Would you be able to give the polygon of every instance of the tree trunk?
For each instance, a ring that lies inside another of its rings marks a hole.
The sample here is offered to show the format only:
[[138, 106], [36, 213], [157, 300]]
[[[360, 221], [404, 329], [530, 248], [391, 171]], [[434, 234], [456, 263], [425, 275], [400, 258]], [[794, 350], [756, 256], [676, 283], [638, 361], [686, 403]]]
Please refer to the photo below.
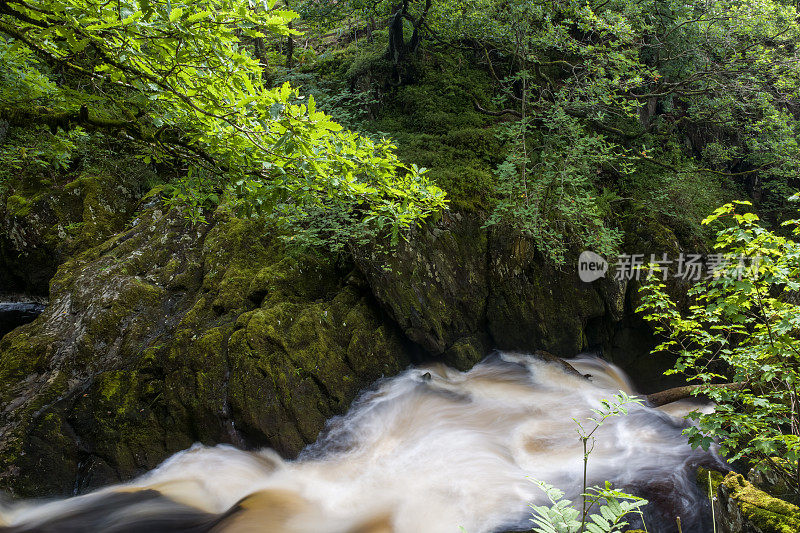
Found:
[[367, 28], [367, 36], [368, 42], [372, 43], [373, 41], [373, 33], [376, 29], [375, 24], [375, 19], [373, 15], [370, 15], [370, 20]]
[[[388, 55], [395, 67], [396, 67], [407, 57], [414, 53], [417, 49], [421, 41], [421, 28], [424, 23], [428, 13], [432, 4], [432, 0], [426, 0], [425, 7], [422, 14], [416, 19], [408, 12], [409, 6], [409, 0], [405, 0], [399, 5], [391, 19], [389, 31], [389, 46]], [[406, 42], [404, 36], [403, 21], [407, 19], [413, 24], [413, 31], [410, 41]]]
[[[287, 38], [286, 59], [286, 68], [293, 68], [294, 63], [293, 60], [293, 55], [295, 47], [294, 37], [290, 34]], [[293, 28], [291, 20], [287, 25], [289, 29]]]
[[263, 37], [257, 37], [254, 42], [254, 54], [256, 58], [259, 62], [262, 68], [262, 80], [266, 81], [268, 77], [269, 65], [268, 58], [266, 50], [266, 45]]
[[408, 0], [404, 0], [402, 4], [396, 11], [392, 18], [389, 29], [389, 44], [388, 55], [395, 67], [405, 55], [405, 46], [403, 27], [403, 19], [408, 7]]
[[[294, 63], [293, 60], [293, 55], [295, 47], [294, 39], [292, 35], [288, 35], [286, 43], [286, 57], [285, 66], [288, 68], [293, 68]], [[289, 0], [284, 0], [285, 5], [287, 9], [291, 9]], [[293, 24], [291, 20], [287, 25], [288, 29], [293, 29]]]

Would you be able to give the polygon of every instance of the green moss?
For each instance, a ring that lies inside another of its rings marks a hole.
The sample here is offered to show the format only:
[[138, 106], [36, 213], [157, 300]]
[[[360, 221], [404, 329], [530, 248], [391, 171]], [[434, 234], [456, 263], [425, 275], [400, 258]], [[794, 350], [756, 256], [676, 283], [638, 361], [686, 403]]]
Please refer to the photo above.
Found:
[[429, 176], [447, 192], [454, 206], [464, 210], [487, 209], [494, 184], [493, 170], [503, 159], [503, 149], [496, 136], [495, 119], [475, 110], [473, 98], [492, 93], [490, 76], [483, 70], [471, 66], [473, 62], [468, 55], [444, 54], [433, 51], [422, 55], [411, 67], [414, 72], [411, 82], [396, 88], [384, 98], [378, 117], [366, 126], [369, 130], [389, 132], [397, 142], [398, 152], [402, 159], [429, 169]]
[[389, 70], [389, 64], [386, 56], [388, 37], [388, 32], [384, 31], [379, 32], [375, 32], [374, 38], [371, 43], [362, 41], [360, 46], [351, 47], [348, 51], [352, 58], [349, 62], [341, 54], [339, 59], [346, 68], [343, 73], [344, 78], [351, 82], [355, 81], [359, 78], [370, 73], [372, 69], [383, 70]]
[[[325, 419], [347, 408], [359, 386], [380, 376], [399, 371], [406, 363], [399, 340], [393, 332], [388, 332], [370, 307], [353, 287], [345, 287], [331, 296], [312, 302], [303, 299], [302, 295], [284, 293], [280, 300], [268, 295], [260, 308], [240, 316], [228, 345], [228, 356], [233, 368], [231, 379], [231, 405], [235, 411], [246, 413], [252, 397], [269, 397], [262, 388], [266, 385], [272, 389], [277, 409], [288, 411], [295, 425], [294, 433], [276, 434], [276, 428], [270, 417], [258, 416], [251, 412], [244, 416], [243, 426], [268, 435], [281, 446], [296, 451], [299, 437], [304, 444], [314, 440]], [[267, 414], [273, 407], [267, 406], [257, 411]], [[263, 376], [267, 382], [254, 380], [254, 376]]]
[[213, 307], [220, 313], [239, 308], [245, 304], [248, 288], [256, 274], [262, 266], [265, 259], [273, 255], [270, 240], [264, 233], [264, 226], [254, 221], [238, 219], [219, 212], [220, 220], [207, 236], [205, 240], [203, 253], [205, 258], [203, 287], [215, 292], [216, 296], [212, 302]]
[[138, 411], [138, 393], [139, 377], [136, 371], [109, 371], [102, 373], [96, 377], [94, 387], [97, 394], [95, 407], [98, 418], [105, 419], [109, 422], [113, 421], [113, 426], [116, 430], [124, 423], [126, 418]]
[[[2, 338], [0, 342], [0, 383], [12, 383], [36, 371], [41, 371], [46, 360], [47, 350], [47, 339], [31, 335], [23, 330], [10, 333]], [[5, 398], [5, 394], [0, 395], [7, 401], [11, 401], [11, 398]]]
[[760, 489], [777, 496], [789, 495], [794, 492], [787, 481], [776, 470], [772, 465], [778, 465], [786, 471], [792, 471], [792, 466], [786, 459], [776, 456], [768, 459], [764, 459], [753, 466], [747, 476], [748, 480]]
[[123, 228], [132, 214], [138, 195], [137, 176], [131, 175], [132, 167], [118, 174], [82, 172], [77, 175], [66, 175], [48, 185], [43, 181], [13, 177], [8, 182], [9, 196], [4, 197], [0, 191], [0, 221], [5, 222], [0, 232], [0, 285], [6, 284], [15, 286], [15, 290], [47, 294], [47, 281], [60, 263], [66, 259], [101, 243]]
[[482, 349], [483, 343], [479, 337], [476, 336], [460, 339], [444, 353], [444, 361], [449, 365], [463, 371], [467, 371], [483, 358], [485, 354]]
[[[398, 145], [398, 152], [403, 159], [429, 169], [429, 176], [440, 186], [446, 190], [451, 200], [459, 208], [469, 210], [488, 206], [490, 195], [495, 183], [493, 168], [500, 163], [503, 151], [492, 128], [470, 128], [462, 130], [454, 130], [445, 135], [436, 135], [428, 133], [399, 132], [394, 135]], [[473, 148], [463, 139], [472, 139]]]
[[164, 289], [138, 278], [132, 277], [121, 292], [120, 296], [126, 303], [141, 307], [158, 305], [163, 297], [164, 293]]
[[6, 210], [13, 216], [22, 217], [28, 215], [31, 209], [31, 202], [30, 200], [18, 195], [10, 195], [6, 202]]
[[730, 471], [721, 482], [728, 494], [730, 499], [736, 503], [742, 512], [743, 516], [764, 533], [795, 533], [800, 530], [800, 509], [795, 505], [771, 496], [752, 485], [741, 475]]
[[54, 191], [44, 191], [35, 197], [39, 209], [50, 212], [56, 223], [44, 235], [44, 241], [53, 246], [57, 246], [66, 239], [66, 251], [70, 253], [88, 248], [98, 244], [122, 227], [131, 213], [138, 193], [135, 184], [118, 176], [90, 174], [81, 174], [74, 180], [65, 184], [62, 189]]
[[699, 467], [696, 472], [696, 481], [698, 486], [700, 487], [704, 494], [709, 495], [709, 476], [710, 474], [711, 492], [713, 494], [717, 494], [718, 489], [724, 478], [725, 474], [715, 470], [708, 470], [702, 467]]
[[[32, 472], [35, 461], [56, 452], [37, 436], [53, 430], [65, 439], [58, 445], [77, 454], [77, 439], [91, 445], [89, 462], [108, 473], [102, 484], [152, 467], [169, 455], [198, 441], [207, 443], [230, 442], [239, 434], [291, 456], [317, 437], [327, 418], [344, 411], [363, 386], [382, 376], [396, 373], [408, 364], [398, 333], [387, 325], [364, 295], [364, 285], [346, 283], [354, 266], [313, 254], [291, 254], [256, 221], [233, 220], [222, 212], [212, 225], [198, 229], [186, 224], [178, 213], [142, 212], [135, 227], [77, 255], [62, 265], [52, 282], [51, 309], [67, 304], [76, 312], [46, 323], [57, 337], [46, 337], [41, 325], [31, 324], [37, 335], [10, 334], [0, 344], [0, 393], [16, 398], [23, 389], [28, 398], [13, 414], [18, 424], [0, 451], [0, 470]], [[0, 473], [0, 486], [35, 493], [35, 486]], [[66, 425], [42, 425], [34, 419], [32, 409]], [[50, 371], [46, 378], [29, 387], [28, 375]], [[180, 275], [194, 280], [180, 290], [173, 290]], [[50, 484], [73, 484], [76, 477], [63, 475]], [[77, 467], [77, 457], [64, 458], [65, 471]], [[29, 451], [18, 446], [14, 442], [29, 443]], [[49, 367], [61, 364], [56, 376]]]
[[371, 42], [363, 39], [352, 43], [344, 48], [327, 51], [319, 56], [316, 61], [303, 70], [318, 74], [322, 79], [335, 78], [352, 83], [364, 76], [369, 74], [371, 70], [386, 68], [384, 57], [388, 48], [388, 29], [381, 29], [373, 32], [373, 38]]
[[496, 135], [497, 118], [477, 111], [474, 102], [477, 98], [484, 107], [492, 107], [489, 96], [495, 93], [491, 75], [480, 67], [473, 53], [437, 48], [430, 42], [409, 62], [401, 67], [403, 82], [396, 84], [397, 73], [386, 58], [388, 43], [387, 29], [373, 32], [373, 39], [354, 42], [342, 49], [327, 51], [318, 57], [317, 61], [303, 68], [303, 74], [289, 73], [287, 78], [294, 83], [300, 82], [306, 90], [316, 94], [321, 105], [350, 127], [380, 135], [387, 134], [396, 142], [400, 159], [429, 169], [429, 176], [448, 193], [452, 206], [464, 210], [488, 210], [495, 185], [494, 170], [504, 157], [504, 149]]
[[[124, 218], [128, 213], [119, 213], [120, 206], [115, 197], [120, 196], [120, 192], [115, 185], [106, 178], [98, 176], [83, 176], [65, 186], [65, 190], [81, 196], [83, 201], [82, 206], [82, 224], [78, 239], [83, 241], [88, 245], [99, 243], [104, 238], [109, 236], [109, 230], [115, 227], [120, 227], [120, 218]], [[129, 195], [129, 191], [123, 191]]]

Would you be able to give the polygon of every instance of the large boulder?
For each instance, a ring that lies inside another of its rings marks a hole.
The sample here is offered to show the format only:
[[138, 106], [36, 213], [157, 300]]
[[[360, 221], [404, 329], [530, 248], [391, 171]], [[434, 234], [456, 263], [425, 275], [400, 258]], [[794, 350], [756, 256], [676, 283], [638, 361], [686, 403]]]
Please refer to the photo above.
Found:
[[165, 457], [198, 441], [208, 443], [230, 442], [241, 446], [270, 446], [289, 457], [314, 440], [327, 418], [344, 411], [360, 389], [384, 375], [392, 375], [410, 364], [399, 331], [378, 311], [358, 274], [329, 257], [289, 254], [262, 225], [218, 213], [208, 225], [191, 226], [179, 213], [151, 208], [132, 222], [131, 228], [63, 263], [52, 280], [49, 306], [39, 318], [3, 337], [0, 347], [0, 488], [20, 496], [64, 494], [127, 478], [157, 465]]
[[608, 339], [612, 324], [621, 319], [624, 310], [625, 286], [611, 280], [602, 280], [591, 284], [581, 282], [577, 274], [577, 258], [559, 269], [551, 265], [536, 251], [532, 241], [508, 229], [483, 227], [483, 219], [474, 213], [448, 212], [439, 220], [414, 230], [410, 239], [392, 248], [372, 246], [353, 250], [357, 264], [366, 277], [376, 298], [394, 318], [407, 336], [427, 351], [461, 368], [468, 368], [482, 357], [489, 348], [529, 351], [544, 349], [562, 357], [573, 356], [596, 343], [601, 344]]
[[492, 233], [489, 267], [489, 285], [490, 295], [487, 303], [486, 314], [489, 330], [498, 348], [532, 351], [541, 348], [561, 357], [573, 356], [590, 346], [585, 330], [590, 321], [604, 317], [607, 305], [614, 306], [613, 302], [606, 303], [605, 289], [612, 283], [608, 280], [599, 280], [595, 283], [582, 283], [578, 276], [576, 257], [559, 268], [553, 266], [538, 253], [530, 240], [511, 231], [496, 228]]
[[368, 281], [374, 295], [399, 325], [406, 336], [432, 355], [445, 357], [447, 361], [463, 369], [470, 367], [484, 356], [492, 346], [486, 327], [486, 308], [489, 292], [487, 263], [488, 253], [488, 236], [478, 220], [455, 213], [445, 213], [443, 220], [415, 229], [409, 240], [403, 240], [393, 249], [383, 245], [353, 249], [356, 262]]

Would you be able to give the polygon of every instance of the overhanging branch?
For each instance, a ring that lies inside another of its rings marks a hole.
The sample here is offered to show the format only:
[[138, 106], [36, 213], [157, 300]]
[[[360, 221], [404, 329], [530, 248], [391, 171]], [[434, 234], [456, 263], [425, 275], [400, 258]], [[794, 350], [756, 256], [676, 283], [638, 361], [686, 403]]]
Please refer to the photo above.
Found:
[[134, 120], [118, 120], [99, 117], [90, 115], [88, 108], [84, 105], [75, 111], [57, 112], [45, 107], [36, 107], [28, 109], [14, 108], [0, 108], [0, 119], [4, 120], [12, 126], [27, 127], [33, 124], [40, 124], [48, 127], [54, 132], [59, 129], [68, 130], [78, 126], [91, 130], [99, 130], [107, 132], [125, 131], [132, 137], [143, 142], [161, 146], [170, 145], [182, 148], [201, 158], [210, 164], [219, 167], [218, 161], [203, 149], [179, 137], [176, 132], [169, 132], [166, 126], [153, 131]]
[[656, 407], [664, 405], [680, 400], [695, 396], [698, 394], [702, 395], [702, 392], [714, 389], [723, 389], [740, 390], [744, 388], [746, 384], [745, 382], [733, 382], [735, 383], [716, 384], [688, 385], [669, 389], [659, 392], [647, 395], [646, 397], [649, 403]]

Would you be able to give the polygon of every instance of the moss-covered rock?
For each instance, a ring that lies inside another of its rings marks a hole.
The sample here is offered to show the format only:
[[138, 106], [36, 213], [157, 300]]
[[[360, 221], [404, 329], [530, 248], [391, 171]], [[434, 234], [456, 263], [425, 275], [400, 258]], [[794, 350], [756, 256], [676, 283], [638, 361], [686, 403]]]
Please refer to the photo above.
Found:
[[557, 270], [541, 258], [530, 241], [503, 229], [483, 229], [480, 217], [470, 213], [449, 212], [440, 220], [416, 231], [409, 242], [402, 242], [393, 250], [355, 250], [356, 262], [364, 273], [375, 296], [395, 319], [408, 337], [429, 352], [460, 368], [468, 368], [493, 348], [532, 351], [544, 349], [560, 356], [573, 356], [589, 346], [586, 334], [587, 325], [594, 319], [608, 316], [610, 321], [614, 319], [607, 308], [614, 303], [606, 303], [613, 295], [603, 282], [584, 284], [578, 279], [577, 270]]
[[[669, 353], [654, 354], [650, 352], [657, 343], [651, 326], [636, 309], [641, 305], [640, 280], [634, 277], [615, 286], [610, 284], [600, 289], [608, 306], [608, 314], [604, 319], [594, 324], [598, 329], [587, 332], [592, 344], [602, 344], [604, 355], [610, 360], [625, 369], [632, 377], [638, 390], [649, 393], [684, 384], [683, 377], [679, 375], [665, 376], [663, 372], [674, 365], [674, 355]], [[704, 253], [703, 243], [698, 241], [688, 241], [678, 238], [671, 228], [642, 206], [630, 202], [621, 208], [625, 238], [621, 251], [630, 254], [641, 254], [645, 262], [650, 262], [651, 254], [656, 261], [666, 255], [667, 260], [677, 260], [681, 253]], [[689, 303], [687, 294], [691, 282], [672, 275], [666, 280], [667, 292], [685, 311]], [[676, 267], [673, 263], [670, 267], [674, 275]], [[616, 269], [612, 266], [612, 276]]]
[[796, 495], [785, 478], [780, 475], [771, 464], [780, 465], [788, 471], [792, 470], [790, 464], [784, 459], [780, 457], [773, 457], [768, 460], [766, 459], [756, 464], [748, 471], [747, 476], [748, 481], [758, 488], [768, 493], [777, 497], [796, 497]]
[[577, 261], [569, 262], [559, 269], [542, 259], [528, 239], [499, 227], [492, 232], [489, 278], [491, 292], [487, 305], [487, 317], [489, 329], [499, 348], [525, 350], [544, 349], [560, 357], [573, 356], [589, 346], [584, 330], [589, 320], [604, 316], [606, 307], [598, 290], [602, 283], [593, 284], [581, 283], [577, 273]]
[[[727, 533], [795, 533], [800, 530], [800, 507], [770, 495], [754, 486], [740, 474], [729, 472], [725, 475], [719, 472], [711, 471], [711, 490], [717, 500], [714, 504], [714, 511], [719, 531]], [[698, 483], [706, 494], [708, 493], [709, 471], [701, 468], [698, 472]]]
[[481, 228], [478, 220], [456, 213], [447, 213], [440, 221], [417, 230], [409, 242], [402, 241], [395, 249], [373, 248], [355, 250], [356, 262], [366, 277], [375, 296], [398, 323], [407, 337], [435, 356], [450, 354], [453, 362], [464, 368], [469, 368], [487, 353], [491, 346], [485, 327], [485, 309], [489, 291], [486, 262], [488, 250], [487, 232]]
[[130, 219], [140, 197], [142, 176], [132, 170], [126, 173], [114, 174], [88, 172], [69, 177], [70, 181], [55, 185], [20, 183], [13, 182], [5, 197], [0, 195], [0, 259], [0, 286], [4, 287], [4, 292], [22, 292], [43, 295], [48, 293], [48, 284], [58, 265], [72, 255], [101, 243], [123, 228]]
[[65, 494], [124, 479], [157, 465], [162, 459], [196, 441], [273, 447], [290, 457], [314, 439], [328, 417], [344, 411], [359, 389], [383, 375], [393, 375], [409, 364], [399, 331], [378, 310], [356, 274], [327, 256], [289, 254], [260, 224], [217, 213], [209, 225], [192, 226], [178, 213], [150, 209], [133, 221], [130, 229], [64, 262], [52, 280], [50, 304], [36, 321], [9, 334], [0, 341], [0, 385], [0, 487], [19, 495]]

